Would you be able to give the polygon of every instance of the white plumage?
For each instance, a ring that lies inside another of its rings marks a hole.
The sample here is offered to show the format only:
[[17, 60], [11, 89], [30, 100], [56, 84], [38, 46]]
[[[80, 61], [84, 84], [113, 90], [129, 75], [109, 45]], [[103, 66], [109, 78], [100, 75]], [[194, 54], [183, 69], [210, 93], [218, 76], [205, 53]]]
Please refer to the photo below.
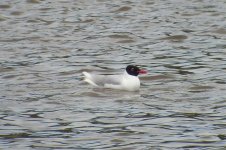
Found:
[[102, 87], [116, 89], [121, 90], [134, 91], [138, 91], [140, 87], [140, 81], [138, 77], [130, 75], [125, 71], [124, 74], [120, 75], [102, 75], [92, 74], [87, 72], [83, 72], [84, 77], [85, 75], [84, 81], [85, 81], [94, 86], [98, 87]]
[[84, 78], [85, 76], [84, 81], [85, 81], [90, 84], [97, 87], [102, 87], [116, 89], [121, 90], [134, 91], [138, 91], [140, 87], [140, 81], [138, 77], [139, 74], [144, 74], [148, 73], [144, 70], [140, 70], [137, 66], [130, 65], [126, 67], [126, 70], [123, 74], [119, 75], [101, 75], [85, 72], [83, 72]]

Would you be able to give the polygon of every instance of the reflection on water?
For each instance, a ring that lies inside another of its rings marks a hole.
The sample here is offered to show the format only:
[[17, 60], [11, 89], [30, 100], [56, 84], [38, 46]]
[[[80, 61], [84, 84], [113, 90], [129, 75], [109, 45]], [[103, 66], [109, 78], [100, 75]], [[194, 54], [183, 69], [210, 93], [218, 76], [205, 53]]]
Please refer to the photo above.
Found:
[[[3, 0], [0, 4], [0, 44], [1, 48], [0, 63], [1, 88], [0, 95], [0, 140], [0, 148], [5, 149], [56, 149], [181, 149], [225, 149], [226, 143], [226, 123], [225, 119], [226, 107], [225, 85], [226, 55], [225, 49], [226, 31], [225, 15], [226, 11], [226, 2], [222, 0], [213, 2], [209, 0], [201, 1], [194, 0], [190, 1], [179, 1], [175, 0], [169, 1], [134, 1], [117, 1], [111, 2], [103, 0], [89, 1], [73, 1], [57, 0], [53, 1], [33, 0]], [[138, 64], [147, 69], [150, 74], [141, 77], [142, 86], [140, 92], [130, 92], [93, 88], [82, 81], [81, 71], [94, 71], [102, 73], [119, 73], [129, 64]]]

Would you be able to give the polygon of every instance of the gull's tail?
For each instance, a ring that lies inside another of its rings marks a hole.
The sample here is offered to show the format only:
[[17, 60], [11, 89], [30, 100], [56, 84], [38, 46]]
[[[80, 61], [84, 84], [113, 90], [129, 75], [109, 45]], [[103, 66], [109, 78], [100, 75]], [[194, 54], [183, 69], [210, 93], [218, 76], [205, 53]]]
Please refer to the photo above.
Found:
[[84, 76], [84, 81], [92, 85], [97, 86], [98, 86], [92, 79], [92, 75], [90, 73], [86, 72], [82, 72]]

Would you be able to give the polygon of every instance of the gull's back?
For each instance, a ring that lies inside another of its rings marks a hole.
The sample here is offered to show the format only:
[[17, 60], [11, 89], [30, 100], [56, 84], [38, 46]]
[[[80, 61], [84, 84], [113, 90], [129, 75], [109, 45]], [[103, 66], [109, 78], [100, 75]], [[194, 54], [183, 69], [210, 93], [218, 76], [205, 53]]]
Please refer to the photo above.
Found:
[[85, 81], [93, 85], [98, 86], [105, 86], [106, 84], [119, 85], [121, 84], [122, 80], [122, 75], [101, 75], [85, 72], [82, 73], [85, 75]]

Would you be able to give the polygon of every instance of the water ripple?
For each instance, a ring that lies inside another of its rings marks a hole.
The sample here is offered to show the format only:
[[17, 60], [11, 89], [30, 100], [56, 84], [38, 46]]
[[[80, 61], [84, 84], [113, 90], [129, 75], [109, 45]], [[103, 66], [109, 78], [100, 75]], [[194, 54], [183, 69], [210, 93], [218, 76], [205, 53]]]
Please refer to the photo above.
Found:
[[[0, 120], [0, 149], [53, 149], [120, 149], [124, 150], [131, 149], [225, 149], [226, 106], [225, 85], [226, 78], [225, 73], [225, 42], [226, 38], [225, 21], [225, 1], [219, 0], [214, 3], [210, 0], [202, 1], [193, 0], [189, 1], [146, 1], [126, 0], [110, 2], [104, 0], [88, 1], [80, 0], [71, 2], [62, 0], [49, 1], [37, 0], [4, 0], [0, 5], [0, 44], [1, 48], [0, 63]], [[137, 92], [129, 92], [98, 88], [94, 88], [82, 81], [82, 71], [97, 72], [104, 74], [118, 74], [129, 64], [136, 64], [148, 70], [148, 75], [140, 77], [141, 81], [141, 90]]]

